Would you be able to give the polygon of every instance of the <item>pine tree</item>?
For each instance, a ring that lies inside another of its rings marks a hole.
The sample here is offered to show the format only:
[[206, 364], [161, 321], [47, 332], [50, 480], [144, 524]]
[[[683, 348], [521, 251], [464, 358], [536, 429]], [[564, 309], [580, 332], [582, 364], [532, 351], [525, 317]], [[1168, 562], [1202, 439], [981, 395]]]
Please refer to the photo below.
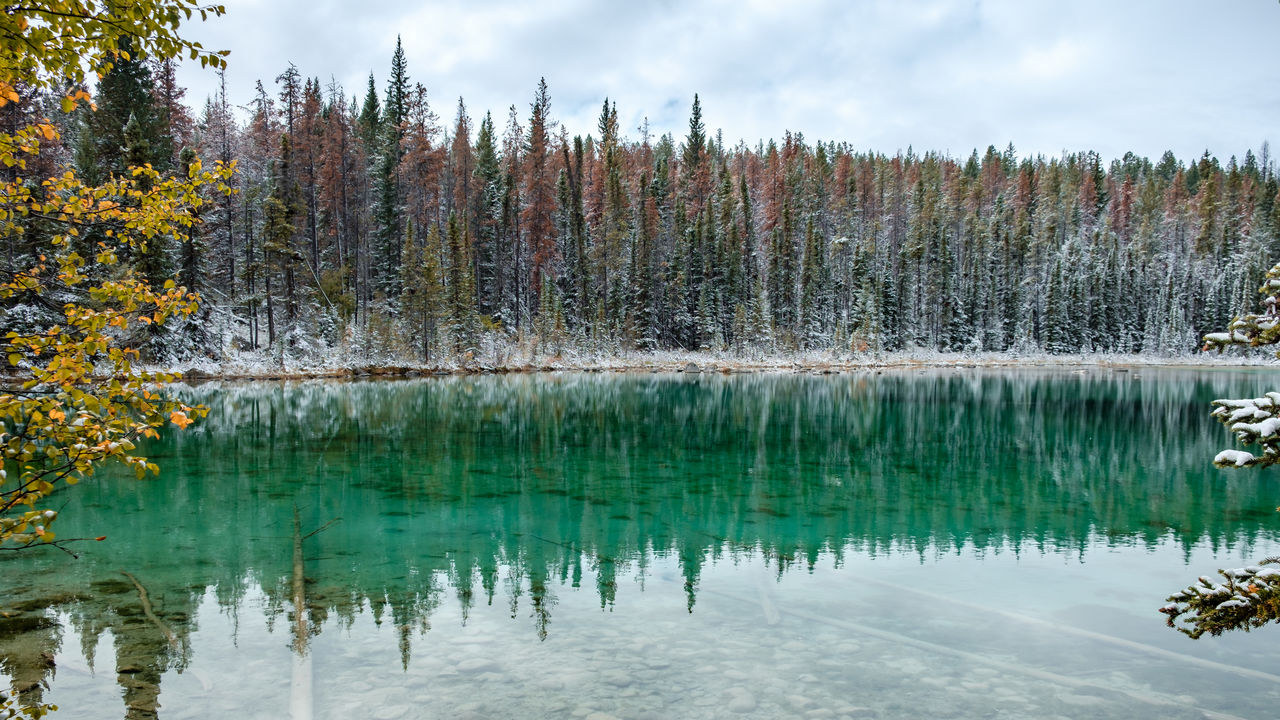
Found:
[[[1257, 628], [1280, 620], [1280, 573], [1272, 567], [1278, 560], [1269, 557], [1257, 566], [1219, 571], [1226, 582], [1217, 583], [1204, 576], [1190, 587], [1171, 596], [1160, 611], [1168, 615], [1167, 624], [1194, 638], [1207, 633], [1216, 636], [1228, 630]], [[1280, 392], [1269, 392], [1259, 398], [1215, 400], [1212, 415], [1226, 426], [1245, 446], [1258, 445], [1261, 454], [1231, 449], [1219, 452], [1213, 463], [1222, 468], [1266, 467], [1280, 462]], [[1280, 324], [1277, 320], [1277, 310], [1280, 306], [1280, 263], [1271, 268], [1260, 291], [1265, 299], [1263, 313], [1246, 315], [1233, 320], [1224, 331], [1204, 336], [1204, 349], [1222, 350], [1233, 345], [1272, 346], [1280, 342]]]
[[[554, 185], [555, 177], [551, 167], [550, 129], [550, 100], [546, 82], [544, 77], [539, 82], [531, 107], [530, 122], [523, 160], [524, 186], [524, 204], [520, 216], [529, 252], [530, 261], [529, 290], [537, 289], [540, 297], [544, 279], [554, 279], [555, 239], [553, 216], [555, 203]], [[530, 295], [527, 306], [536, 308], [535, 299]]]
[[710, 171], [706, 150], [707, 137], [699, 96], [695, 94], [692, 105], [689, 123], [689, 130], [684, 143], [681, 161], [681, 173], [684, 190], [684, 197], [690, 216], [696, 217], [701, 211], [709, 193]]
[[479, 312], [486, 317], [497, 316], [502, 305], [501, 295], [499, 231], [502, 219], [502, 172], [491, 114], [486, 113], [480, 125], [476, 140], [474, 177], [477, 188], [474, 214], [475, 232], [476, 276]]
[[618, 327], [622, 324], [625, 286], [621, 281], [628, 255], [631, 236], [629, 202], [623, 179], [623, 170], [621, 152], [616, 135], [616, 107], [610, 114], [611, 130], [602, 143], [605, 156], [606, 187], [602, 220], [603, 224], [596, 275], [599, 279], [600, 293], [599, 301], [605, 308], [604, 316], [610, 327]]
[[[384, 112], [379, 124], [372, 157], [374, 183], [372, 265], [375, 285], [389, 298], [398, 297], [400, 289], [398, 268], [404, 211], [401, 201], [401, 188], [397, 171], [403, 154], [402, 142], [408, 113], [409, 85], [405, 56], [398, 36], [387, 87]], [[372, 104], [366, 99], [366, 109]]]
[[447, 292], [448, 315], [455, 354], [460, 357], [473, 356], [479, 352], [479, 320], [475, 311], [474, 300], [475, 296], [472, 255], [468, 234], [456, 214], [451, 214], [448, 221], [449, 266]]
[[[456, 287], [447, 218], [453, 213], [471, 264], [472, 311], [515, 332], [537, 328], [592, 348], [802, 348], [844, 351], [850, 348], [1120, 352], [1185, 353], [1191, 339], [1233, 314], [1280, 248], [1280, 190], [1268, 151], [1221, 163], [1208, 154], [1187, 165], [1168, 152], [1156, 163], [1130, 154], [1106, 166], [1095, 152], [1018, 159], [1011, 149], [953, 157], [911, 150], [887, 156], [789, 133], [780, 141], [726, 148], [719, 132], [708, 132], [699, 96], [694, 96], [687, 133], [630, 141], [620, 132], [617, 105], [605, 98], [593, 136], [570, 138], [550, 121], [547, 85], [540, 82], [527, 117], [514, 109], [501, 142], [488, 114], [474, 128], [459, 97], [454, 123], [440, 128], [420, 84], [410, 87], [403, 48], [398, 42], [384, 94], [371, 79], [362, 104], [332, 83], [323, 97], [318, 83], [291, 65], [279, 78], [278, 92], [259, 90], [242, 133], [228, 111], [225, 91], [206, 102], [199, 129], [201, 151], [239, 162], [239, 195], [204, 207], [203, 248], [181, 247], [160, 236], [124, 258], [153, 281], [194, 278], [213, 298], [224, 289], [252, 328], [263, 301], [271, 305], [268, 333], [276, 339], [282, 322], [300, 331], [311, 297], [336, 309], [336, 317], [367, 320], [372, 299], [384, 299], [375, 311], [409, 319], [407, 234], [423, 245], [433, 226], [440, 237], [441, 288]], [[147, 131], [143, 111], [119, 120], [116, 165], [153, 158], [164, 138]], [[94, 116], [86, 111], [68, 131], [67, 151], [86, 174], [107, 169]], [[147, 80], [123, 65], [116, 77], [105, 77], [99, 94], [108, 111]], [[136, 95], [160, 114], [180, 91], [161, 64], [153, 64], [150, 91]], [[293, 229], [287, 244], [274, 241], [282, 216]], [[72, 240], [87, 252], [103, 237]], [[279, 152], [281, 136], [289, 138], [289, 158]]]
[[562, 294], [570, 327], [580, 331], [586, 329], [591, 313], [592, 264], [588, 252], [588, 238], [585, 215], [584, 194], [584, 144], [581, 136], [574, 136], [572, 157], [566, 144], [562, 149], [565, 167], [561, 173], [557, 193], [559, 198], [558, 203], [564, 226], [560, 234], [562, 238], [560, 253], [564, 261], [564, 272]]
[[293, 334], [299, 318], [298, 293], [298, 254], [295, 244], [298, 217], [301, 212], [296, 183], [291, 182], [292, 149], [289, 135], [282, 135], [280, 139], [280, 158], [272, 178], [271, 190], [263, 204], [262, 248], [264, 256], [264, 281], [268, 326], [268, 343], [273, 345], [278, 334], [275, 317], [275, 295], [272, 282], [277, 276], [283, 285], [284, 317], [283, 331], [289, 338], [290, 346], [297, 340]]
[[403, 49], [400, 36], [398, 35], [387, 86], [385, 107], [384, 124], [392, 129], [395, 139], [399, 139], [400, 126], [406, 121], [407, 116], [410, 84], [407, 69], [407, 63]]
[[452, 192], [448, 194], [449, 211], [459, 214], [465, 224], [471, 226], [475, 224], [474, 210], [472, 201], [475, 166], [475, 159], [470, 139], [471, 125], [463, 99], [459, 97], [452, 139], [449, 152], [449, 170], [448, 181], [452, 187]]
[[812, 221], [807, 222], [804, 252], [800, 277], [800, 341], [804, 348], [815, 349], [823, 345], [824, 338], [825, 289], [829, 282], [827, 272], [825, 251]]
[[519, 122], [516, 109], [513, 104], [509, 109], [507, 126], [504, 132], [502, 151], [503, 168], [501, 202], [500, 254], [501, 260], [497, 266], [502, 271], [498, 281], [502, 300], [500, 314], [503, 324], [518, 330], [526, 323], [529, 305], [525, 298], [528, 268], [525, 245], [521, 240], [521, 222], [523, 199], [521, 191], [524, 157], [524, 131]]
[[153, 80], [153, 96], [162, 135], [170, 138], [169, 148], [172, 154], [168, 162], [171, 167], [179, 167], [180, 154], [182, 149], [193, 146], [196, 141], [196, 131], [195, 124], [184, 101], [186, 90], [178, 84], [176, 73], [178, 65], [178, 59], [170, 57], [158, 59], [149, 59], [148, 64]]
[[628, 293], [629, 299], [628, 316], [630, 320], [633, 346], [642, 350], [655, 350], [659, 344], [654, 298], [653, 239], [657, 220], [647, 174], [642, 173], [640, 179], [640, 203], [636, 210], [636, 241], [632, 246], [632, 252], [629, 264]]
[[441, 259], [443, 249], [437, 226], [432, 224], [424, 241], [419, 244], [415, 237], [415, 224], [407, 220], [401, 263], [404, 318], [410, 330], [409, 337], [417, 339], [417, 343], [421, 350], [423, 362], [429, 364], [433, 362], [433, 351], [437, 346], [437, 334], [446, 304], [446, 296]]
[[[95, 110], [89, 114], [88, 125], [95, 151], [93, 157], [103, 171], [118, 175], [123, 174], [131, 161], [126, 155], [132, 145], [132, 160], [141, 160], [141, 165], [150, 164], [163, 173], [171, 168], [173, 140], [168, 135], [168, 124], [156, 102], [154, 81], [145, 59], [138, 54], [130, 54], [128, 59], [118, 58], [98, 83]], [[132, 42], [125, 38], [120, 49], [128, 53], [132, 48]], [[135, 122], [131, 137], [127, 137], [125, 129], [132, 117]]]
[[294, 64], [290, 63], [286, 70], [276, 77], [275, 81], [280, 87], [279, 97], [285, 121], [284, 130], [291, 138], [295, 136], [295, 123], [301, 111], [300, 107], [303, 95], [303, 83], [300, 73]]
[[[225, 72], [220, 70], [218, 92], [216, 96], [208, 100], [200, 125], [203, 138], [203, 151], [206, 157], [212, 156], [229, 167], [233, 160], [233, 144], [238, 130], [227, 99]], [[235, 194], [224, 194], [215, 198], [218, 207], [215, 217], [205, 219], [209, 226], [218, 228], [218, 241], [208, 243], [206, 247], [215, 248], [224, 263], [219, 279], [219, 285], [228, 297], [235, 297], [238, 279], [236, 269]], [[233, 177], [233, 189], [238, 189], [238, 179]]]
[[364, 102], [358, 120], [359, 134], [367, 153], [371, 156], [376, 153], [381, 135], [382, 121], [382, 112], [373, 74], [371, 73], [368, 79], [368, 86]]
[[[153, 287], [161, 287], [172, 274], [172, 260], [170, 256], [170, 239], [167, 233], [158, 233], [149, 238], [138, 250], [135, 260], [138, 271]], [[126, 167], [142, 167], [154, 159], [153, 145], [136, 113], [130, 115], [125, 125], [123, 134], [124, 138], [123, 161]], [[150, 189], [150, 183], [143, 179], [142, 186], [144, 190]]]

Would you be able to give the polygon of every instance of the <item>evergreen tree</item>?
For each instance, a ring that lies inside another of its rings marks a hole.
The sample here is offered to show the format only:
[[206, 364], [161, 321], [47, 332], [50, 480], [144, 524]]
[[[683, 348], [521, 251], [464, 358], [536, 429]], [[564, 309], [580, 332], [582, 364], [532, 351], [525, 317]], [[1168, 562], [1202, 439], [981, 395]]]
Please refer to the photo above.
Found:
[[[1194, 584], [1168, 598], [1169, 604], [1159, 610], [1168, 615], [1167, 624], [1194, 638], [1207, 633], [1216, 636], [1228, 630], [1257, 628], [1280, 620], [1280, 573], [1272, 567], [1278, 560], [1270, 557], [1258, 565], [1218, 571], [1226, 582], [1219, 583], [1203, 576]], [[1230, 429], [1245, 446], [1257, 445], [1262, 454], [1232, 449], [1219, 452], [1213, 463], [1223, 468], [1266, 467], [1280, 462], [1280, 393], [1269, 392], [1259, 398], [1214, 400], [1213, 416]], [[1233, 345], [1272, 346], [1280, 342], [1280, 323], [1276, 323], [1276, 309], [1280, 302], [1280, 263], [1269, 270], [1260, 292], [1265, 298], [1265, 311], [1261, 314], [1247, 314], [1232, 321], [1224, 331], [1204, 335], [1205, 349], [1222, 350]]]
[[[538, 334], [594, 350], [686, 348], [854, 350], [887, 349], [1185, 353], [1193, 338], [1238, 312], [1280, 246], [1280, 189], [1269, 152], [1248, 151], [1223, 163], [1207, 154], [1187, 164], [1167, 152], [1156, 163], [1129, 153], [1107, 165], [1093, 152], [1018, 159], [1011, 148], [950, 157], [934, 152], [885, 155], [788, 133], [779, 141], [726, 148], [720, 133], [708, 132], [699, 95], [691, 106], [687, 135], [627, 140], [612, 100], [602, 102], [594, 138], [556, 133], [545, 81], [538, 84], [526, 121], [514, 107], [501, 140], [489, 114], [473, 128], [461, 97], [452, 126], [441, 129], [420, 84], [410, 87], [403, 46], [398, 42], [384, 93], [370, 79], [362, 102], [289, 66], [270, 95], [259, 84], [246, 125], [238, 128], [222, 90], [205, 104], [196, 136], [203, 153], [239, 163], [238, 195], [205, 206], [201, 244], [180, 246], [162, 233], [121, 256], [154, 283], [174, 277], [227, 304], [246, 330], [235, 342], [254, 347], [264, 308], [268, 341], [305, 329], [331, 342], [339, 337], [336, 321], [355, 319], [375, 342], [401, 327], [419, 342], [418, 301], [403, 294], [417, 278], [405, 237], [423, 246], [436, 228], [441, 292], [470, 284], [473, 317], [503, 328], [512, 342]], [[66, 153], [86, 175], [154, 160], [177, 127], [169, 104], [181, 95], [168, 66], [120, 64], [100, 84], [100, 113], [82, 112], [67, 129]], [[440, 309], [441, 345], [451, 355], [466, 315], [459, 306]], [[71, 243], [84, 254], [107, 238], [85, 234]], [[166, 118], [159, 133], [148, 130], [148, 113]], [[454, 263], [456, 251], [471, 259], [468, 273]], [[451, 214], [459, 233], [447, 233]]]
[[497, 316], [502, 303], [501, 299], [499, 231], [502, 219], [502, 172], [491, 114], [486, 113], [480, 125], [476, 140], [474, 177], [476, 186], [475, 232], [476, 276], [479, 297], [478, 304], [479, 312], [486, 317]]
[[681, 160], [683, 186], [685, 191], [684, 198], [691, 216], [696, 216], [701, 210], [709, 193], [710, 171], [706, 150], [707, 137], [699, 96], [695, 94], [691, 109], [688, 133], [685, 140]]
[[[544, 77], [539, 83], [532, 102], [528, 136], [523, 159], [524, 187], [524, 202], [520, 217], [529, 250], [530, 266], [529, 289], [538, 291], [541, 298], [544, 279], [554, 280], [555, 240], [553, 216], [555, 203], [554, 176], [551, 166], [550, 99], [546, 82]], [[534, 298], [530, 295], [527, 299], [527, 306], [537, 308]]]
[[647, 174], [641, 173], [639, 186], [644, 189], [640, 195], [640, 203], [636, 210], [636, 241], [633, 245], [629, 265], [628, 294], [630, 301], [628, 310], [633, 346], [642, 350], [654, 350], [659, 346], [657, 314], [654, 301], [655, 297], [653, 258], [656, 217]]
[[407, 221], [401, 263], [404, 317], [411, 338], [416, 338], [421, 351], [423, 362], [429, 364], [433, 363], [433, 351], [437, 346], [437, 336], [443, 310], [446, 306], [444, 279], [440, 258], [443, 251], [439, 234], [435, 225], [431, 226], [424, 241], [418, 244], [415, 237], [415, 227], [412, 221]]
[[381, 108], [373, 74], [371, 73], [368, 79], [368, 85], [366, 94], [358, 120], [359, 134], [368, 153], [372, 156], [376, 153], [381, 135], [382, 121], [382, 115]]
[[[407, 70], [407, 63], [403, 49], [400, 36], [398, 35], [387, 86], [384, 120], [384, 124], [392, 128], [394, 133], [400, 133], [399, 127], [406, 121], [408, 113], [409, 90], [410, 86]], [[392, 135], [398, 140], [400, 135]]]
[[[374, 284], [389, 298], [399, 297], [399, 252], [404, 214], [401, 198], [401, 188], [397, 171], [403, 154], [402, 142], [408, 112], [409, 88], [406, 59], [398, 36], [387, 87], [384, 113], [377, 127], [380, 131], [374, 139], [373, 166], [373, 260]], [[371, 104], [367, 99], [365, 108], [370, 109]]]
[[570, 327], [579, 330], [586, 328], [591, 312], [592, 263], [588, 253], [588, 238], [585, 215], [584, 196], [584, 160], [585, 150], [582, 138], [575, 135], [571, 157], [567, 145], [563, 149], [565, 169], [561, 173], [562, 188], [558, 188], [559, 204], [564, 224], [562, 234], [561, 254], [564, 260], [564, 273], [562, 294]]
[[825, 316], [825, 289], [829, 283], [826, 261], [826, 252], [812, 221], [807, 224], [803, 262], [800, 280], [800, 340], [804, 347], [813, 349], [824, 346]]
[[447, 290], [448, 313], [454, 353], [460, 357], [477, 354], [479, 346], [479, 320], [476, 314], [474, 301], [475, 295], [471, 246], [467, 232], [455, 214], [451, 214], [448, 221], [449, 266]]
[[[95, 110], [88, 115], [88, 127], [94, 148], [93, 161], [99, 164], [93, 172], [106, 172], [122, 175], [128, 166], [150, 164], [161, 172], [169, 171], [172, 154], [172, 138], [168, 136], [168, 125], [155, 101], [153, 77], [145, 60], [139, 53], [131, 53], [133, 43], [127, 38], [122, 41], [121, 50], [130, 53], [127, 60], [122, 56], [116, 59], [98, 83]], [[127, 136], [126, 129], [132, 117], [133, 128]]]

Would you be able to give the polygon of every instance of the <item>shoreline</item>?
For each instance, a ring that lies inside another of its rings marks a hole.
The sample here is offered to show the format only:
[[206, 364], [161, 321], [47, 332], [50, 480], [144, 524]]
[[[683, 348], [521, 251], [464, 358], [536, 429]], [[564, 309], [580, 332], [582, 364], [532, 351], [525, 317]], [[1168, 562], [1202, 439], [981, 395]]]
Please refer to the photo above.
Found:
[[1141, 368], [1192, 369], [1280, 369], [1280, 363], [1270, 357], [1168, 357], [1068, 355], [946, 354], [913, 355], [901, 354], [839, 358], [815, 354], [754, 359], [703, 353], [655, 353], [628, 357], [590, 358], [546, 358], [520, 363], [427, 366], [419, 364], [373, 363], [338, 366], [271, 366], [264, 363], [180, 364], [146, 369], [181, 373], [179, 382], [202, 381], [276, 381], [326, 379], [338, 380], [443, 376], [521, 374], [549, 372], [614, 373], [638, 372], [657, 373], [741, 374], [779, 372], [824, 375], [850, 372], [943, 369], [1110, 369], [1119, 373]]

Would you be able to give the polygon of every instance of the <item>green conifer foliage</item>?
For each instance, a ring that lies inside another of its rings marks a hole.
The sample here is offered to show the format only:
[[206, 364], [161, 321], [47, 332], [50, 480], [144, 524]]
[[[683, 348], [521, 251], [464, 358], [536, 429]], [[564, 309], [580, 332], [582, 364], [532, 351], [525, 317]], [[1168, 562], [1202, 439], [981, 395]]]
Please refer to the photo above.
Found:
[[[95, 150], [93, 157], [103, 171], [119, 175], [129, 166], [150, 164], [161, 173], [169, 171], [173, 140], [166, 134], [168, 129], [154, 100], [154, 81], [144, 58], [132, 53], [128, 59], [118, 58], [99, 81], [95, 101], [98, 109], [88, 114], [88, 126]], [[133, 44], [126, 38], [121, 48], [128, 52]], [[133, 120], [132, 130], [125, 131]]]
[[[1168, 615], [1167, 624], [1196, 639], [1206, 633], [1215, 636], [1229, 630], [1242, 629], [1246, 631], [1280, 620], [1280, 570], [1275, 567], [1280, 558], [1268, 558], [1258, 565], [1235, 569], [1219, 570], [1223, 583], [1204, 575], [1194, 584], [1168, 598], [1169, 604], [1159, 610]], [[1216, 466], [1225, 468], [1266, 467], [1280, 462], [1280, 392], [1269, 392], [1257, 398], [1215, 400], [1212, 414], [1240, 439], [1244, 446], [1257, 445], [1262, 454], [1232, 449], [1222, 451], [1212, 460]], [[1225, 331], [1206, 335], [1204, 349], [1221, 351], [1230, 346], [1272, 346], [1280, 343], [1280, 263], [1272, 267], [1259, 291], [1264, 297], [1264, 312], [1247, 314], [1232, 321]]]
[[479, 319], [474, 307], [475, 290], [471, 246], [468, 232], [456, 215], [451, 213], [448, 221], [447, 234], [449, 249], [449, 266], [447, 290], [448, 315], [453, 343], [453, 351], [458, 357], [476, 356], [479, 346]]

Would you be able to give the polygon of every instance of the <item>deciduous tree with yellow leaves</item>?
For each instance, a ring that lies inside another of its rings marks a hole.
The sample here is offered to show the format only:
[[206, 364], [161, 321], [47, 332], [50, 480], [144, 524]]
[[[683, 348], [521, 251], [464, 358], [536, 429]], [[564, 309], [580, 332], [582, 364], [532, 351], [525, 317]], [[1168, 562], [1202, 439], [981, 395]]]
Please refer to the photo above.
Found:
[[[205, 411], [165, 397], [159, 386], [176, 379], [174, 374], [138, 371], [130, 333], [195, 311], [197, 298], [171, 279], [158, 288], [133, 273], [121, 259], [144, 252], [148, 243], [164, 238], [185, 241], [208, 192], [230, 193], [226, 183], [235, 168], [221, 164], [207, 171], [197, 159], [177, 175], [164, 175], [146, 164], [94, 186], [70, 171], [40, 175], [41, 155], [59, 142], [58, 124], [44, 116], [0, 136], [0, 240], [5, 246], [0, 258], [0, 390], [0, 550], [57, 542], [50, 527], [57, 514], [47, 506], [49, 494], [88, 476], [104, 461], [115, 460], [131, 466], [139, 477], [157, 467], [134, 453], [135, 442], [168, 424], [184, 428]], [[222, 6], [198, 4], [198, 0], [33, 0], [5, 4], [0, 15], [0, 109], [36, 96], [57, 97], [62, 112], [69, 113], [90, 99], [83, 86], [90, 71], [101, 77], [117, 62], [135, 52], [156, 59], [191, 57], [206, 66], [224, 67], [224, 52], [211, 52], [177, 34], [181, 21], [224, 14]], [[30, 322], [32, 313], [45, 320]]]

